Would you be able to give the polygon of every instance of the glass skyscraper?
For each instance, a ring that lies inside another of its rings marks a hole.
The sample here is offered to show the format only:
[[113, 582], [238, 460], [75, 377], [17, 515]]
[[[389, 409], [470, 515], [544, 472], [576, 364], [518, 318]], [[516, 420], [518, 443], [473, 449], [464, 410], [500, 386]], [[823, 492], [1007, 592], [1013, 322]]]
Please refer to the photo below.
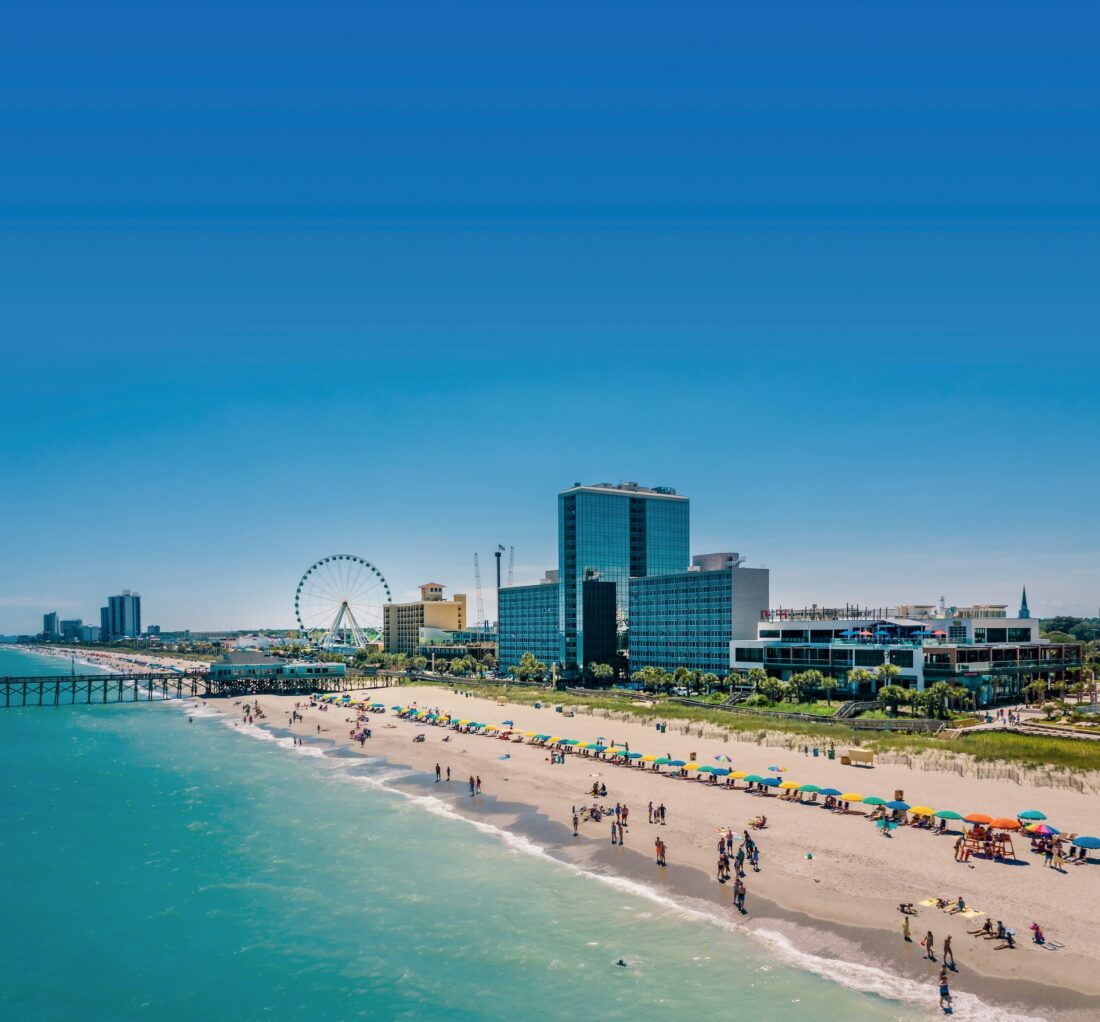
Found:
[[539, 584], [505, 587], [498, 590], [498, 660], [501, 670], [507, 672], [519, 664], [524, 653], [530, 652], [549, 667], [560, 660], [559, 586], [556, 582], [546, 581]]
[[[559, 493], [559, 619], [561, 634], [560, 660], [568, 673], [584, 667], [593, 658], [585, 652], [585, 627], [597, 627], [592, 614], [585, 615], [584, 581], [597, 581], [615, 584], [615, 629], [624, 636], [629, 624], [629, 578], [685, 572], [689, 562], [689, 499], [666, 487], [646, 488], [633, 483], [601, 484], [588, 486], [577, 485]], [[604, 641], [599, 642], [601, 656], [607, 652]], [[601, 635], [606, 631], [607, 622], [598, 624]]]

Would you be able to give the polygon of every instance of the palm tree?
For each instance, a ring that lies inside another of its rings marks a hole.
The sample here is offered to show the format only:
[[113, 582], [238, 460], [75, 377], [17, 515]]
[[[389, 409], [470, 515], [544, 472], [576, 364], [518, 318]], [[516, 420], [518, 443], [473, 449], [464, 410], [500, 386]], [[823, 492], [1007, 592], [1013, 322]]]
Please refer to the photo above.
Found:
[[891, 684], [887, 685], [880, 689], [877, 695], [879, 701], [886, 705], [891, 715], [897, 717], [900, 704], [909, 700], [909, 694], [908, 690], [900, 686]]

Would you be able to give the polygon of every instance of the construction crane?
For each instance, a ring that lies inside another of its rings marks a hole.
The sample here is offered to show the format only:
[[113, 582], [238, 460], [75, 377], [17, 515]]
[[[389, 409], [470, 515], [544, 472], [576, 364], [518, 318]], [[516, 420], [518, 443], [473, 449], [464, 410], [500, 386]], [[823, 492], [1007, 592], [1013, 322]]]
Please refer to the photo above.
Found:
[[507, 584], [510, 588], [513, 584], [514, 564], [514, 559], [515, 551], [514, 546], [509, 546], [509, 562], [507, 578]]
[[485, 615], [480, 572], [478, 555], [475, 551], [474, 557], [476, 602], [477, 606], [478, 620], [479, 625], [484, 624], [485, 620]]

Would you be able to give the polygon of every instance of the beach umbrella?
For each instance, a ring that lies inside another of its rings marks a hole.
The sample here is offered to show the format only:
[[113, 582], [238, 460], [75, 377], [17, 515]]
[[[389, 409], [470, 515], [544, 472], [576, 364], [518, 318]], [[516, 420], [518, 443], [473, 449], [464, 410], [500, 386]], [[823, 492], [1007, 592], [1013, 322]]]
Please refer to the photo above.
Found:
[[1033, 835], [1046, 836], [1053, 836], [1059, 834], [1059, 830], [1044, 823], [1037, 822], [1027, 826], [1025, 829]]
[[946, 820], [962, 820], [963, 818], [960, 814], [952, 810], [942, 810], [936, 812], [934, 815], [939, 818]]
[[1072, 840], [1072, 845], [1089, 850], [1093, 850], [1100, 849], [1100, 838], [1089, 836], [1080, 836]]
[[698, 766], [698, 772], [704, 772], [711, 773], [716, 772], [719, 768], [712, 766], [708, 765]]
[[716, 767], [717, 768], [712, 768], [712, 772], [718, 776], [728, 776], [732, 773], [728, 768]]
[[562, 742], [562, 738], [556, 736], [548, 739], [548, 744], [557, 744]]
[[838, 789], [828, 787], [819, 789], [820, 793], [827, 796], [838, 797], [842, 794]]
[[618, 748], [608, 750], [610, 755], [613, 757], [624, 757], [628, 755], [627, 751], [624, 749]]
[[772, 777], [768, 777], [763, 779], [760, 783], [766, 786], [771, 787], [778, 787], [781, 782], [776, 778]]
[[696, 770], [700, 769], [700, 764], [692, 762], [684, 765], [684, 769], [689, 770]]
[[714, 757], [716, 761], [723, 763], [730, 763], [731, 759], [727, 755], [723, 754], [720, 754]]
[[850, 793], [845, 793], [840, 796], [841, 800], [847, 802], [863, 802], [863, 796], [857, 793], [849, 792]]
[[744, 778], [747, 782], [752, 783], [762, 783], [763, 779], [761, 776], [754, 774], [747, 774]]
[[910, 809], [910, 805], [900, 800], [894, 800], [886, 803], [886, 808], [896, 811], [907, 811]]
[[868, 796], [863, 799], [863, 803], [866, 805], [879, 806], [886, 806], [886, 800], [876, 796]]
[[787, 790], [797, 790], [799, 787], [797, 783], [792, 781], [784, 781], [778, 786], [782, 789]]
[[641, 757], [643, 762], [658, 762], [659, 757], [649, 754]]
[[772, 772], [784, 772], [786, 768], [782, 766], [773, 765], [768, 767], [768, 770]]
[[396, 706], [391, 706], [391, 710], [395, 712], [401, 712], [403, 711], [403, 707], [394, 705]]
[[992, 822], [992, 817], [982, 813], [975, 812], [966, 815], [963, 819], [967, 822], [979, 824], [988, 824]]
[[812, 784], [804, 784], [799, 787], [799, 792], [810, 793], [817, 793], [821, 790], [819, 786]]
[[923, 816], [934, 816], [934, 811], [931, 807], [923, 806], [917, 806], [912, 808], [908, 811], [914, 815]]
[[643, 758], [641, 753], [635, 752], [630, 752], [626, 754], [628, 759], [637, 760]]
[[735, 779], [745, 779], [748, 775], [742, 771], [733, 770], [729, 771], [729, 775]]
[[671, 765], [672, 761], [667, 757], [657, 757], [653, 762], [657, 765]]
[[685, 761], [677, 760], [667, 760], [667, 765], [675, 767], [682, 767], [686, 766]]
[[1047, 819], [1047, 816], [1038, 810], [1027, 810], [1018, 814], [1018, 818], [1023, 820], [1038, 821], [1042, 821]]
[[996, 818], [991, 821], [990, 826], [995, 829], [1008, 830], [1016, 830], [1020, 828], [1020, 823], [1015, 819], [1001, 817], [1003, 818]]
[[[537, 731], [529, 731], [524, 733], [524, 737], [533, 737], [537, 735]], [[465, 722], [459, 722], [462, 723], [467, 723]]]

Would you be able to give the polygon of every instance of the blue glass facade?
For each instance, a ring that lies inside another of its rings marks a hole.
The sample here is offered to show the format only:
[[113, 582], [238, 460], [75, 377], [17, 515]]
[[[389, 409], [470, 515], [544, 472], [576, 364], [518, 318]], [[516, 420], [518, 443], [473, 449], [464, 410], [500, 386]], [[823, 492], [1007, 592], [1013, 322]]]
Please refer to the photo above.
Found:
[[689, 561], [689, 500], [669, 490], [650, 490], [631, 485], [576, 487], [559, 493], [560, 659], [567, 671], [588, 663], [592, 658], [586, 655], [584, 632], [584, 580], [595, 580], [616, 584], [616, 610], [618, 629], [624, 634], [630, 621], [630, 578], [683, 572]]
[[560, 586], [554, 582], [533, 585], [505, 587], [498, 590], [498, 660], [501, 672], [505, 672], [519, 663], [524, 653], [529, 652], [548, 666], [560, 660], [559, 597]]
[[630, 666], [632, 672], [649, 665], [671, 672], [680, 667], [725, 676], [730, 672], [733, 610], [733, 568], [724, 570], [683, 573], [669, 576], [635, 579], [630, 582]]

